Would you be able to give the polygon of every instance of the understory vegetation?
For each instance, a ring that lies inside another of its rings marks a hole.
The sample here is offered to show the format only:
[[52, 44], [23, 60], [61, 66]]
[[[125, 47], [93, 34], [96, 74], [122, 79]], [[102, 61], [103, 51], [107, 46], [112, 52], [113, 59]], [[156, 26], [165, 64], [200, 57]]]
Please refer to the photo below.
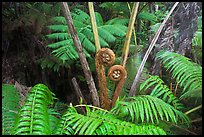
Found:
[[[93, 82], [99, 97], [100, 105], [95, 107], [93, 97], [89, 86], [86, 86], [91, 83], [85, 78], [83, 65], [80, 54], [77, 49], [72, 32], [68, 26], [68, 22], [63, 12], [61, 2], [2, 2], [2, 52], [2, 134], [5, 135], [198, 135], [202, 134], [202, 7], [201, 2], [180, 2], [166, 22], [145, 64], [133, 95], [129, 94], [136, 77], [150, 44], [155, 38], [160, 26], [175, 3], [173, 2], [139, 2], [138, 9], [129, 45], [129, 51], [127, 54], [127, 60], [124, 67], [127, 72], [125, 79], [124, 85], [120, 85], [121, 91], [114, 104], [112, 99], [115, 95], [114, 91], [118, 91], [118, 82], [112, 81], [109, 77], [112, 65], [120, 65], [123, 58], [124, 49], [128, 34], [129, 24], [132, 20], [131, 12], [134, 8], [136, 2], [93, 2], [95, 17], [98, 33], [98, 38], [101, 48], [111, 49], [114, 53], [115, 62], [108, 66], [103, 65], [102, 69], [105, 75], [105, 79], [101, 78], [106, 85], [108, 98], [104, 99], [109, 101], [111, 107], [107, 109], [103, 107], [103, 97], [100, 85], [100, 79], [95, 56], [98, 52], [93, 25], [91, 21], [90, 8], [87, 2], [67, 2], [72, 18], [75, 30], [80, 42], [86, 59], [88, 63], [90, 74], [93, 78]], [[118, 71], [114, 76], [121, 75]]]

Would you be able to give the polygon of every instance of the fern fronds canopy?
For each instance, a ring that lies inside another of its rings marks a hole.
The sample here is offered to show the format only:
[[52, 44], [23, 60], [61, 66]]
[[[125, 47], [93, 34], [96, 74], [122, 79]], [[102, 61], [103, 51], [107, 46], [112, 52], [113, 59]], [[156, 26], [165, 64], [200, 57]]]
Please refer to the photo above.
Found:
[[158, 98], [154, 96], [148, 95], [137, 95], [139, 96], [131, 97], [129, 98], [133, 100], [130, 102], [120, 101], [116, 103], [115, 107], [111, 110], [115, 115], [119, 115], [121, 118], [125, 118], [129, 121], [138, 123], [142, 122], [142, 123], [146, 122], [148, 123], [150, 122], [158, 124], [160, 119], [161, 120], [169, 121], [176, 124], [180, 122], [183, 123], [189, 123], [189, 119], [186, 115], [169, 104]]
[[49, 126], [50, 121], [49, 120], [48, 109], [47, 107], [48, 105], [53, 103], [54, 95], [45, 85], [41, 84], [36, 84], [29, 93], [28, 97], [27, 97], [24, 105], [20, 110], [16, 119], [15, 120], [13, 134], [24, 135], [47, 135], [51, 134], [50, 125]]
[[[48, 47], [53, 49], [53, 50], [52, 54], [65, 62], [65, 61], [69, 61], [71, 62], [78, 59], [79, 58], [72, 40], [68, 33], [68, 29], [65, 18], [61, 16], [58, 16], [51, 19], [53, 25], [49, 25], [48, 27], [52, 32], [52, 34], [48, 34], [46, 37], [54, 41], [52, 43], [48, 44]], [[94, 43], [94, 39], [93, 34], [91, 27], [90, 18], [88, 14], [83, 11], [79, 9], [74, 9], [71, 13], [73, 20], [73, 22], [80, 40], [83, 48], [83, 50], [85, 53], [86, 57], [91, 57], [91, 54], [95, 53], [96, 51]], [[96, 16], [96, 20], [98, 25], [98, 30], [100, 43], [101, 47], [109, 47], [109, 44], [115, 42], [118, 37], [123, 37], [124, 39], [126, 32], [127, 28], [123, 23], [109, 24], [104, 23], [101, 15], [97, 12], [95, 12]]]
[[202, 67], [199, 65], [191, 61], [190, 60], [190, 59], [177, 53], [166, 51], [161, 51], [157, 53], [156, 58], [160, 60], [164, 67], [172, 73], [172, 77], [177, 81], [180, 86], [184, 88], [182, 92], [183, 93], [180, 98], [185, 98], [189, 96], [194, 97], [202, 97]]
[[[83, 135], [137, 135], [135, 134], [142, 135], [157, 135], [166, 134], [164, 130], [159, 127], [157, 127], [153, 125], [145, 125], [147, 124], [141, 125], [136, 125], [132, 123], [119, 120], [109, 113], [105, 111], [99, 110], [92, 110], [88, 107], [86, 107], [86, 111], [87, 113], [85, 115], [81, 114], [80, 115], [74, 107], [70, 107], [66, 113], [65, 113], [61, 122], [59, 126], [60, 128], [57, 133], [60, 131], [65, 134], [66, 133], [70, 134], [70, 132], [74, 132], [74, 134]], [[67, 132], [63, 132], [63, 128], [65, 131]]]

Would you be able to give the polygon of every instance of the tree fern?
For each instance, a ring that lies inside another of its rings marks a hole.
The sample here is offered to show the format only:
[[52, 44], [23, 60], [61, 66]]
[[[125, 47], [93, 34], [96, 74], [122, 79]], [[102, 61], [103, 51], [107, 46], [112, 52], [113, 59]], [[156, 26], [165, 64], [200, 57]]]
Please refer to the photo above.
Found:
[[[52, 29], [52, 34], [48, 34], [47, 37], [52, 40], [55, 40], [47, 46], [53, 49], [53, 50], [52, 54], [65, 62], [66, 61], [70, 61], [70, 62], [74, 61], [78, 59], [78, 55], [77, 53], [71, 37], [67, 34], [68, 30], [65, 18], [60, 16], [58, 16], [51, 19], [53, 25], [49, 25], [48, 27], [51, 31]], [[90, 57], [90, 53], [91, 54], [96, 52], [94, 42], [93, 33], [91, 29], [90, 18], [88, 14], [83, 11], [79, 9], [74, 9], [72, 13], [73, 22], [82, 45], [85, 53], [86, 57]], [[98, 28], [99, 36], [101, 47], [109, 47], [109, 43], [113, 43], [116, 39], [118, 37], [124, 37], [126, 33], [127, 27], [119, 23], [110, 25], [105, 25], [103, 24], [103, 20], [100, 14], [101, 13], [96, 12], [96, 19], [98, 24]]]
[[136, 125], [132, 123], [124, 121], [118, 119], [114, 116], [107, 112], [100, 109], [101, 110], [92, 110], [88, 107], [86, 107], [86, 111], [87, 113], [85, 115], [81, 114], [80, 115], [74, 107], [69, 107], [68, 110], [64, 115], [59, 127], [58, 131], [64, 131], [61, 129], [65, 129], [66, 133], [74, 132], [74, 134], [85, 135], [131, 135], [136, 134], [143, 135], [150, 134], [148, 135], [155, 134], [167, 134], [162, 129], [153, 125]]
[[178, 122], [185, 123], [189, 124], [189, 119], [186, 115], [169, 104], [158, 98], [150, 95], [137, 95], [139, 96], [131, 97], [129, 98], [133, 100], [130, 102], [119, 101], [116, 105], [112, 110], [113, 113], [120, 116], [120, 117], [125, 118], [130, 121], [138, 123], [147, 123], [145, 122], [150, 123], [148, 122], [156, 123], [158, 124], [160, 119], [161, 120], [170, 121], [177, 124]]
[[59, 71], [61, 67], [69, 68], [69, 66], [71, 63], [72, 62], [67, 62], [63, 63], [62, 60], [59, 59], [53, 56], [50, 56], [46, 58], [42, 58], [36, 61], [39, 65], [40, 64], [42, 69], [46, 68], [51, 69], [52, 69], [57, 72]]
[[179, 98], [189, 97], [187, 96], [196, 97], [202, 97], [202, 67], [195, 63], [191, 62], [189, 58], [186, 57], [176, 53], [167, 51], [161, 51], [157, 53], [157, 57], [161, 62], [167, 70], [168, 70], [172, 73], [172, 77], [175, 78], [179, 85], [184, 88], [182, 93], [183, 93], [181, 97]]
[[154, 87], [151, 92], [150, 95], [153, 96], [160, 98], [167, 103], [172, 105], [173, 107], [174, 105], [174, 108], [179, 110], [180, 109], [184, 107], [173, 93], [169, 88], [165, 85], [163, 80], [158, 77], [160, 76], [152, 76], [149, 78], [141, 84], [140, 89], [141, 90], [147, 90], [148, 88], [153, 86], [154, 84]]
[[2, 133], [3, 135], [7, 135], [11, 134], [11, 131], [13, 127], [15, 117], [17, 116], [17, 111], [18, 113], [19, 108], [18, 108], [20, 104], [19, 103], [19, 99], [20, 101], [19, 97], [18, 92], [14, 87], [14, 85], [4, 84], [2, 86]]
[[53, 98], [54, 100], [53, 94], [45, 85], [41, 84], [38, 84], [33, 87], [28, 96], [26, 99], [25, 104], [20, 110], [16, 119], [15, 118], [14, 129], [13, 134], [24, 135], [32, 135], [47, 134], [51, 134], [50, 125], [49, 126], [50, 121], [49, 120], [48, 109], [47, 107], [48, 105], [53, 103]]

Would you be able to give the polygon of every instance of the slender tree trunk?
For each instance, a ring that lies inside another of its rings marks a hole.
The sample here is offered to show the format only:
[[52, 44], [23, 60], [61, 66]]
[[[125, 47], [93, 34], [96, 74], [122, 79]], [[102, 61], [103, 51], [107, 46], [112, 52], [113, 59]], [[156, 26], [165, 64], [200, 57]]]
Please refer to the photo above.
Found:
[[142, 71], [147, 60], [149, 55], [155, 44], [158, 39], [159, 36], [165, 24], [172, 13], [174, 9], [175, 9], [179, 2], [176, 2], [168, 14], [164, 20], [155, 34], [155, 35], [146, 53], [145, 54], [144, 58], [143, 59], [136, 75], [133, 83], [130, 90], [129, 94], [130, 96], [134, 96], [135, 94], [135, 92], [137, 84], [139, 81]]
[[93, 78], [89, 67], [84, 53], [82, 49], [82, 46], [76, 31], [73, 24], [72, 18], [70, 13], [69, 8], [66, 2], [61, 2], [62, 9], [68, 25], [69, 31], [71, 35], [74, 42], [74, 46], [75, 45], [79, 56], [83, 71], [85, 75], [85, 76], [89, 89], [92, 96], [92, 101], [94, 106], [98, 106], [99, 108], [99, 99], [98, 95]]

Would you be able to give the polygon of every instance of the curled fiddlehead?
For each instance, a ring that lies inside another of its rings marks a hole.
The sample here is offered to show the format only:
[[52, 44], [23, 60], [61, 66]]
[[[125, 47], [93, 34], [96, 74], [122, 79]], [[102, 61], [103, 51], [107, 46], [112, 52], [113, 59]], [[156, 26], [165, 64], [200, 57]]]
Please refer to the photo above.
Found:
[[112, 100], [111, 106], [113, 107], [114, 106], [117, 99], [120, 94], [122, 88], [125, 82], [127, 75], [126, 69], [121, 65], [115, 65], [113, 66], [109, 69], [108, 76], [111, 80], [117, 82], [117, 86], [113, 95]]
[[107, 48], [101, 48], [96, 54], [95, 60], [97, 64], [98, 62], [100, 65], [107, 66], [111, 66], [115, 61], [115, 55], [113, 51], [111, 49]]
[[96, 53], [95, 60], [96, 66], [96, 70], [98, 74], [98, 78], [100, 91], [100, 99], [101, 107], [105, 109], [109, 109], [110, 107], [110, 102], [108, 98], [108, 93], [106, 83], [106, 78], [104, 70], [104, 67], [111, 66], [115, 61], [115, 55], [113, 51], [111, 49], [107, 48], [102, 48]]

